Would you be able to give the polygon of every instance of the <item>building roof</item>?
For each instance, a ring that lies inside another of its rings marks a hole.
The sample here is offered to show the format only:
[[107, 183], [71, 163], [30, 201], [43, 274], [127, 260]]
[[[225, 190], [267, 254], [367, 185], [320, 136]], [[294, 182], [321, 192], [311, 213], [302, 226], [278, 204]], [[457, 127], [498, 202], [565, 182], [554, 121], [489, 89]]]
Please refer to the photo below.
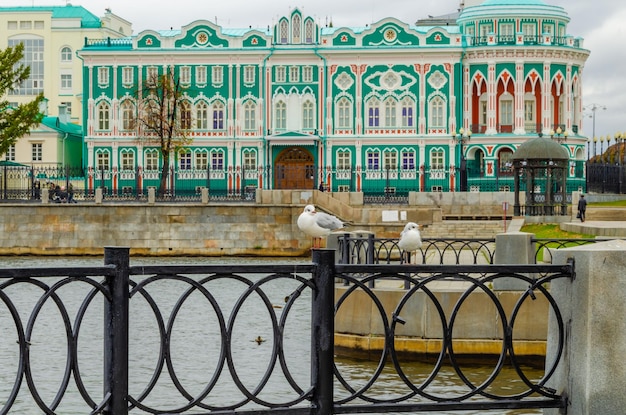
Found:
[[548, 18], [557, 18], [569, 22], [569, 16], [563, 7], [559, 6], [550, 5], [541, 0], [486, 0], [480, 4], [464, 8], [461, 12], [458, 20], [461, 21], [485, 18], [494, 18], [504, 16], [523, 16], [527, 15], [540, 16]]
[[72, 18], [81, 19], [81, 27], [86, 28], [99, 28], [102, 24], [100, 18], [87, 10], [82, 6], [74, 6], [70, 4], [64, 6], [29, 6], [7, 7], [0, 7], [0, 13], [4, 12], [25, 13], [33, 12], [38, 13], [51, 13], [53, 19], [65, 19]]

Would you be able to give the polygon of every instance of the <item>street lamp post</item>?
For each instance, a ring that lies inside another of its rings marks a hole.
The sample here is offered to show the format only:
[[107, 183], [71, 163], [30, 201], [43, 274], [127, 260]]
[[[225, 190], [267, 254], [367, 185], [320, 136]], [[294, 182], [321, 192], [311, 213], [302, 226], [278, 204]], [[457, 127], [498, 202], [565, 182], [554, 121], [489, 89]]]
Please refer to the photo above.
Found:
[[468, 129], [466, 132], [462, 127], [457, 134], [453, 134], [453, 138], [457, 143], [460, 149], [459, 153], [460, 155], [460, 166], [459, 173], [460, 191], [467, 191], [467, 169], [466, 160], [464, 154], [464, 145], [470, 141], [472, 132]]
[[[583, 108], [585, 110], [591, 111], [591, 115], [590, 116], [592, 119], [592, 137], [594, 137], [594, 144], [595, 142], [595, 125], [596, 111], [599, 109], [605, 110], [608, 108], [604, 105], [598, 104], [593, 103]], [[595, 143], [594, 145], [594, 156], [595, 154]]]

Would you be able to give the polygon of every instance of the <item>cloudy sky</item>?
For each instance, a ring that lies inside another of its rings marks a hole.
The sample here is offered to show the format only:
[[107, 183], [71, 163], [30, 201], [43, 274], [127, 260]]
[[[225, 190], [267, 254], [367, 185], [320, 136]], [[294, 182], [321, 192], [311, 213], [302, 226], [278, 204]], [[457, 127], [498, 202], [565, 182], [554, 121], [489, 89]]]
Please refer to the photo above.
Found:
[[[177, 29], [198, 19], [206, 19], [227, 28], [266, 27], [274, 23], [278, 17], [288, 15], [293, 8], [298, 7], [307, 15], [313, 16], [323, 25], [331, 21], [335, 27], [346, 26], [361, 26], [375, 22], [387, 17], [393, 17], [410, 24], [419, 19], [453, 12], [458, 9], [460, 0], [271, 0], [229, 0], [223, 1], [191, 0], [178, 0], [174, 2], [165, 2], [150, 0], [68, 0], [72, 5], [81, 5], [98, 16], [103, 16], [105, 7], [133, 24], [134, 34], [146, 29]], [[564, 7], [571, 19], [568, 29], [570, 35], [584, 38], [584, 47], [592, 52], [584, 69], [584, 106], [595, 104], [608, 108], [595, 110], [595, 135], [599, 137], [609, 135], [614, 136], [616, 132], [626, 133], [626, 48], [623, 42], [626, 37], [626, 0], [543, 0], [548, 4]], [[64, 5], [66, 0], [1, 0], [2, 5], [31, 6]], [[585, 134], [592, 136], [592, 112], [588, 111], [589, 117], [585, 119]], [[480, 0], [465, 0], [467, 5]]]

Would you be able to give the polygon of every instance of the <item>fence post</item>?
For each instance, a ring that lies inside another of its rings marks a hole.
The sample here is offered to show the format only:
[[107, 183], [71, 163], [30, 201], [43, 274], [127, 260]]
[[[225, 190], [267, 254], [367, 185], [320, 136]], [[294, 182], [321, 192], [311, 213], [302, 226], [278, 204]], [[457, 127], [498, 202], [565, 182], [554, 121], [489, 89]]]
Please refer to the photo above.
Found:
[[312, 314], [311, 381], [313, 388], [313, 395], [311, 400], [314, 415], [329, 415], [333, 413], [334, 390], [333, 385], [334, 371], [334, 281], [335, 251], [330, 249], [314, 249], [312, 255], [312, 262], [317, 265], [313, 277], [315, 285], [312, 296]]
[[111, 295], [111, 302], [104, 302], [104, 392], [104, 396], [110, 395], [103, 414], [108, 415], [128, 415], [128, 350], [129, 336], [128, 332], [129, 316], [129, 247], [105, 247], [104, 258], [104, 265], [115, 265], [116, 269], [115, 276], [106, 276], [106, 283]]

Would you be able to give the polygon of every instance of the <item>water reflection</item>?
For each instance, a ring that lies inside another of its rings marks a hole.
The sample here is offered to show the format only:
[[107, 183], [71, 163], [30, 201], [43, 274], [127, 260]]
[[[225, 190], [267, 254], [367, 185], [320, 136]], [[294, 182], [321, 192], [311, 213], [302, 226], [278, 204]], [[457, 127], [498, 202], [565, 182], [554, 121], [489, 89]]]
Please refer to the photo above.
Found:
[[[231, 327], [231, 340], [226, 351], [220, 337], [241, 294], [248, 287], [244, 282], [216, 278], [205, 285], [215, 302], [208, 301], [200, 291], [195, 291], [178, 304], [189, 286], [178, 281], [161, 281], [148, 286], [131, 300], [130, 339], [130, 394], [137, 398], [146, 397], [144, 404], [164, 410], [177, 407], [208, 393], [205, 403], [209, 407], [237, 406], [262, 383], [265, 377], [270, 378], [258, 396], [262, 400], [288, 402], [308, 388], [310, 376], [310, 291], [306, 290], [293, 307], [285, 324], [284, 357], [288, 371], [285, 376], [272, 359], [272, 349], [276, 346], [270, 317], [281, 318], [286, 295], [300, 286], [297, 281], [281, 279], [264, 285], [263, 290], [272, 305], [269, 309], [260, 296], [252, 296], [242, 304]], [[63, 315], [55, 304], [47, 302], [32, 328], [30, 351], [33, 382], [46, 403], [54, 402], [60, 384], [67, 381], [67, 337], [64, 331]], [[84, 317], [79, 331], [77, 346], [79, 351], [76, 372], [88, 387], [87, 394], [97, 402], [102, 396], [103, 338], [103, 298], [96, 297]], [[0, 303], [0, 414], [15, 382], [19, 352], [15, 327], [5, 303]], [[309, 258], [237, 258], [175, 257], [157, 258], [133, 257], [130, 265], [281, 263], [307, 263]], [[104, 263], [101, 257], [5, 257], [0, 259], [1, 267], [50, 267], [99, 266]], [[336, 362], [339, 373], [355, 389], [363, 388], [375, 373], [378, 362], [339, 357]], [[380, 400], [393, 399], [411, 392], [393, 368], [387, 366], [365, 396], [369, 399]], [[429, 394], [446, 397], [468, 393], [468, 388], [451, 368], [444, 367], [423, 391]], [[13, 301], [22, 321], [26, 323], [43, 289], [30, 285], [20, 284], [3, 290]], [[86, 283], [68, 284], [58, 292], [72, 322], [79, 311], [81, 303], [92, 287]], [[494, 393], [513, 395], [528, 389], [513, 370], [507, 367], [498, 375], [498, 383], [488, 389]], [[71, 415], [85, 413], [85, 402], [73, 381], [56, 412]], [[432, 373], [432, 363], [411, 362], [402, 366], [406, 378], [420, 385]], [[15, 405], [9, 413], [33, 413], [36, 407], [23, 382]], [[465, 375], [474, 380], [487, 378], [493, 370], [493, 365], [463, 366]], [[165, 328], [170, 332], [171, 353], [163, 360], [159, 333]], [[233, 369], [240, 382], [223, 367], [224, 355], [228, 350], [232, 354]], [[539, 414], [542, 410], [501, 410], [488, 412], [495, 414]], [[351, 394], [336, 381], [336, 399], [343, 399]], [[526, 376], [539, 378], [543, 371], [527, 368]], [[453, 414], [478, 414], [486, 411], [464, 411]], [[151, 307], [157, 303], [163, 322]], [[158, 379], [154, 388], [147, 388], [151, 379]], [[219, 381], [209, 392], [209, 386], [217, 377]], [[59, 279], [46, 279], [49, 286]], [[147, 412], [134, 410], [134, 415]]]

